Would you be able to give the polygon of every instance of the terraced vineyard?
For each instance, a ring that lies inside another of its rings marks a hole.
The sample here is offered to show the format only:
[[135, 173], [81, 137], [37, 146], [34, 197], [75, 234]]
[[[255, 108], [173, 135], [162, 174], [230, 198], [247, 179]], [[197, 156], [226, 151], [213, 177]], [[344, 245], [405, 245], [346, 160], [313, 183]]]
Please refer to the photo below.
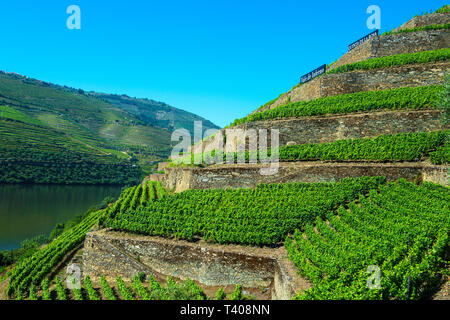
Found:
[[356, 112], [383, 110], [406, 110], [433, 109], [438, 108], [439, 95], [443, 88], [442, 86], [426, 86], [422, 87], [410, 88], [409, 87], [394, 89], [360, 92], [320, 98], [309, 101], [302, 101], [291, 103], [268, 110], [252, 114], [244, 118], [235, 120], [231, 126], [234, 126], [248, 122], [296, 117], [316, 116], [330, 114], [346, 114]]
[[269, 185], [260, 185], [256, 189], [220, 190], [189, 190], [180, 194], [173, 194], [165, 196], [158, 192], [160, 200], [148, 203], [146, 207], [135, 208], [131, 206], [140, 195], [140, 187], [135, 187], [124, 193], [119, 204], [116, 204], [108, 214], [105, 225], [116, 230], [127, 231], [142, 234], [177, 238], [191, 240], [199, 238], [223, 244], [232, 243], [252, 245], [275, 245], [283, 241], [287, 234], [314, 221], [317, 216], [323, 216], [328, 212], [347, 202], [352, 201], [358, 194], [367, 192], [371, 189], [377, 187], [385, 179], [376, 178], [347, 179], [335, 184], [327, 183], [308, 184], [304, 183]]
[[[112, 281], [103, 276], [96, 283], [86, 276], [80, 289], [68, 290], [64, 282], [57, 276], [69, 255], [80, 249], [87, 232], [95, 227], [130, 233], [196, 242], [200, 240], [221, 245], [237, 244], [247, 246], [285, 249], [294, 267], [314, 286], [297, 294], [296, 299], [354, 299], [401, 300], [429, 298], [449, 275], [450, 195], [449, 188], [425, 182], [420, 186], [402, 179], [388, 183], [385, 177], [342, 178], [338, 172], [333, 178], [336, 182], [262, 184], [250, 189], [214, 189], [213, 181], [209, 190], [188, 190], [181, 193], [171, 193], [159, 182], [148, 181], [125, 189], [116, 202], [105, 209], [91, 213], [82, 221], [30, 256], [21, 260], [8, 274], [9, 282], [7, 292], [10, 298], [36, 300], [145, 300], [208, 299], [200, 287], [190, 280], [177, 283], [169, 277], [166, 285], [140, 274], [129, 280], [118, 277]], [[9, 105], [0, 108], [0, 182], [22, 182], [107, 183], [140, 181], [138, 170], [128, 156], [107, 147], [113, 142], [127, 145], [131, 153], [141, 148], [135, 143], [143, 137], [139, 128], [156, 115], [149, 101], [94, 93], [90, 95], [50, 85], [43, 89], [34, 80], [0, 74], [0, 89], [9, 94], [0, 97], [0, 102]], [[449, 83], [409, 88], [411, 78], [399, 76], [395, 84], [406, 86], [393, 89], [342, 94], [291, 103], [291, 96], [284, 97], [286, 104], [235, 120], [231, 126], [243, 126], [249, 122], [278, 120], [281, 126], [290, 119], [284, 134], [294, 137], [310, 125], [310, 133], [320, 132], [312, 141], [334, 141], [320, 139], [339, 119], [328, 122], [327, 116], [363, 113], [362, 120], [350, 116], [336, 126], [344, 135], [369, 138], [282, 146], [279, 150], [280, 161], [368, 162], [371, 168], [386, 167], [377, 163], [390, 162], [394, 171], [398, 162], [420, 162], [424, 169], [416, 176], [442, 182], [443, 167], [450, 162], [448, 119]], [[414, 72], [436, 65], [446, 65], [450, 56], [450, 48], [386, 56], [341, 65], [327, 72], [330, 88], [338, 73], [384, 69], [391, 71], [409, 69], [398, 66], [421, 64]], [[64, 106], [33, 93], [33, 104], [25, 106], [23, 96], [10, 89], [20, 85], [21, 90], [27, 88], [63, 99], [69, 105], [87, 104], [67, 111]], [[416, 38], [429, 36], [426, 31], [447, 30], [450, 24], [443, 23], [393, 31], [385, 34], [406, 33], [410, 42], [416, 39], [412, 32], [425, 32]], [[320, 96], [312, 94], [312, 86], [299, 88], [292, 96], [297, 100]], [[398, 115], [406, 118], [392, 125], [402, 126], [399, 134], [388, 135], [390, 121]], [[377, 90], [376, 85], [371, 86], [324, 92], [329, 95], [360, 90]], [[382, 130], [364, 129], [364, 121], [387, 122]], [[419, 84], [441, 83], [442, 75], [425, 70], [432, 75]], [[328, 175], [314, 172], [311, 181], [332, 180]], [[384, 112], [372, 117], [365, 113], [389, 110], [394, 115], [383, 120]], [[243, 299], [242, 286], [237, 286], [230, 298]], [[260, 154], [233, 154], [234, 159], [243, 156], [246, 160], [258, 158]], [[230, 186], [245, 185], [230, 169], [231, 179], [237, 179]], [[74, 115], [75, 123], [59, 117], [57, 113]], [[294, 164], [287, 180], [297, 178]], [[132, 107], [131, 101], [139, 103], [144, 114]], [[190, 170], [193, 175], [202, 168], [172, 168]], [[97, 96], [104, 100], [99, 106], [93, 105]], [[91, 117], [96, 120], [85, 125], [82, 119]], [[344, 170], [355, 164], [340, 165]], [[216, 297], [224, 298], [223, 289]], [[319, 162], [313, 170], [321, 171]], [[128, 121], [120, 121], [126, 113]], [[289, 145], [294, 139], [283, 140]], [[445, 6], [440, 13], [449, 12]], [[357, 133], [345, 135], [353, 129]], [[35, 169], [38, 162], [43, 169]], [[93, 131], [103, 138], [94, 137]], [[148, 140], [148, 148], [154, 143]], [[171, 126], [167, 118], [164, 123]]]
[[26, 292], [30, 285], [38, 285], [64, 258], [70, 252], [78, 247], [83, 243], [86, 234], [98, 221], [105, 211], [98, 211], [90, 214], [79, 224], [64, 233], [42, 249], [38, 251], [30, 257], [22, 260], [15, 267], [9, 274], [9, 283], [7, 292], [9, 296]]
[[426, 51], [413, 53], [401, 54], [383, 57], [375, 58], [359, 62], [344, 65], [333, 69], [326, 72], [328, 74], [332, 74], [349, 72], [359, 70], [367, 70], [379, 68], [385, 68], [405, 65], [419, 63], [426, 63], [442, 61], [448, 61], [450, 58], [450, 48], [442, 48], [444, 49]]
[[[135, 233], [191, 240], [202, 238], [208, 241], [224, 244], [232, 243], [250, 245], [281, 245], [284, 239], [290, 258], [297, 266], [302, 274], [314, 283], [314, 287], [297, 298], [304, 299], [416, 299], [425, 297], [440, 281], [448, 263], [448, 235], [450, 224], [450, 196], [447, 188], [427, 183], [420, 187], [402, 180], [385, 186], [385, 179], [380, 177], [347, 179], [335, 184], [327, 183], [308, 184], [304, 183], [261, 185], [257, 189], [227, 190], [191, 190], [178, 194], [168, 193], [159, 182], [150, 182], [126, 189], [115, 204], [106, 210], [92, 213], [79, 225], [70, 230], [17, 266], [11, 271], [8, 293], [12, 296], [34, 299], [38, 298], [37, 289], [41, 288], [40, 298], [44, 300], [52, 296], [48, 291], [49, 284], [47, 277], [66, 254], [81, 244], [87, 231], [98, 223], [113, 229]], [[154, 281], [150, 281], [150, 291], [134, 278], [132, 289], [122, 281], [118, 281], [116, 290], [109, 289], [105, 279], [101, 283], [105, 299], [170, 299]], [[88, 278], [83, 290], [68, 294], [61, 283], [56, 283], [56, 295], [61, 300], [70, 296], [74, 299], [100, 299]], [[371, 265], [379, 266], [381, 273], [381, 290], [368, 290], [366, 268]]]
[[[298, 267], [301, 273], [314, 283], [314, 287], [302, 295], [298, 295], [298, 299], [417, 299], [427, 297], [440, 283], [449, 263], [450, 196], [448, 188], [426, 183], [420, 187], [402, 180], [380, 187], [379, 191], [371, 190], [368, 197], [361, 196], [347, 207], [342, 206], [337, 210], [337, 214], [330, 212], [326, 218], [317, 218], [314, 225], [310, 224], [303, 230], [297, 230], [293, 236], [286, 239], [286, 247], [291, 259]], [[372, 272], [369, 266], [376, 266], [380, 271], [379, 289], [368, 289], [368, 272]]]
[[330, 143], [290, 146], [280, 147], [280, 160], [314, 160], [337, 161], [402, 161], [415, 161], [424, 160], [424, 158], [431, 157], [431, 162], [437, 164], [450, 163], [450, 153], [448, 153], [450, 130], [445, 131], [428, 133], [414, 133], [391, 135], [381, 135], [375, 138], [340, 140]]
[[410, 28], [406, 29], [402, 29], [395, 31], [385, 32], [381, 35], [397, 34], [413, 32], [425, 31], [432, 30], [436, 30], [449, 29], [450, 27], [450, 23], [445, 23], [447, 24], [433, 24], [420, 27]]
[[[125, 283], [121, 277], [117, 277], [114, 283], [108, 281], [102, 276], [98, 286], [94, 285], [89, 276], [85, 277], [81, 284], [72, 286], [72, 289], [68, 289], [66, 283], [57, 277], [51, 282], [47, 279], [43, 280], [40, 287], [32, 285], [28, 293], [19, 294], [16, 298], [18, 300], [57, 300], [61, 301], [72, 300], [89, 300], [93, 301], [106, 300], [207, 300], [208, 298], [200, 287], [193, 280], [188, 280], [180, 282], [176, 282], [169, 277], [165, 286], [152, 277], [145, 281], [145, 275], [138, 275], [133, 278], [132, 284]], [[53, 286], [53, 290], [49, 289]]]
[[131, 98], [124, 95], [115, 95], [101, 94], [65, 87], [15, 74], [0, 71], [0, 183], [43, 183], [66, 184], [136, 184], [142, 179], [142, 175], [151, 171], [153, 162], [167, 157], [171, 151], [170, 131], [188, 123], [193, 124], [194, 120], [202, 120], [204, 129], [217, 128], [213, 123], [193, 114], [153, 100]]
[[[284, 161], [334, 161], [338, 162], [345, 161], [384, 162], [418, 161], [422, 161], [429, 158], [433, 164], [445, 164], [450, 162], [450, 145], [449, 140], [450, 134], [450, 130], [434, 132], [427, 133], [423, 132], [391, 135], [381, 135], [375, 138], [338, 140], [330, 143], [300, 144], [302, 145], [284, 146], [280, 147], [278, 151], [279, 160]], [[191, 154], [191, 155], [172, 160], [171, 166], [190, 164], [198, 164], [201, 155], [202, 165], [214, 162], [209, 160], [215, 159], [216, 151], [199, 154]], [[251, 159], [254, 163], [260, 162], [261, 158], [266, 156], [270, 158], [272, 149], [268, 149], [265, 155], [261, 155], [259, 151], [255, 151], [242, 153], [233, 153], [223, 154], [223, 163], [227, 163], [227, 158], [234, 158], [234, 162], [237, 163], [238, 159], [244, 159], [248, 163]]]
[[101, 148], [95, 148], [80, 141], [70, 137], [61, 132], [38, 124], [31, 118], [11, 108], [3, 108], [5, 118], [0, 118], [0, 182], [7, 183], [20, 183], [24, 182], [31, 183], [102, 184], [137, 183], [141, 177], [141, 169], [128, 161], [127, 156], [119, 152]]
[[160, 183], [149, 182], [142, 187], [142, 185], [137, 186], [126, 189], [121, 195], [118, 201], [109, 209], [92, 212], [77, 225], [65, 232], [43, 248], [31, 256], [20, 261], [9, 274], [9, 281], [7, 293], [9, 296], [20, 295], [26, 292], [30, 286], [36, 287], [47, 276], [53, 272], [66, 255], [80, 247], [83, 242], [87, 232], [101, 221], [105, 220], [105, 215], [132, 209], [133, 208], [146, 206], [156, 199], [164, 196], [167, 192], [161, 187]]

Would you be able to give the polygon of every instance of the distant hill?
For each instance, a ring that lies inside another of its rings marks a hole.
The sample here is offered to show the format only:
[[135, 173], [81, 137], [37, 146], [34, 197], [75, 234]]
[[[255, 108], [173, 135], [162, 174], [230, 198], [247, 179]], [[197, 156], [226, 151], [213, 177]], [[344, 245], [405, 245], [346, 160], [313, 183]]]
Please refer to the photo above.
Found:
[[208, 120], [194, 114], [171, 106], [165, 103], [147, 99], [132, 98], [126, 95], [119, 95], [99, 93], [91, 93], [90, 91], [89, 95], [99, 98], [128, 112], [149, 125], [166, 129], [170, 131], [181, 128], [188, 129], [193, 135], [194, 121], [202, 121], [203, 131], [210, 129], [219, 129], [219, 127]]
[[[45, 171], [38, 177], [31, 178], [29, 173], [36, 171], [40, 163], [67, 164], [75, 164], [80, 165], [87, 162], [97, 164], [141, 166], [148, 172], [152, 163], [168, 157], [171, 149], [170, 135], [173, 129], [184, 127], [189, 130], [193, 130], [193, 121], [202, 119], [204, 130], [218, 127], [206, 120], [193, 114], [153, 100], [131, 98], [124, 95], [112, 95], [100, 93], [86, 92], [80, 89], [69, 88], [11, 73], [0, 72], [0, 138], [1, 146], [0, 165], [9, 164], [9, 169], [0, 166], [0, 182], [37, 182], [82, 183], [83, 178], [72, 180], [67, 173], [62, 173], [61, 169], [52, 177], [44, 177]], [[99, 173], [92, 179], [88, 179], [89, 174], [81, 175], [92, 183], [118, 183]], [[24, 169], [19, 167], [11, 168], [12, 164], [26, 161], [28, 166], [33, 162], [33, 168]], [[132, 180], [137, 180], [135, 171]], [[78, 172], [84, 171], [78, 168]]]

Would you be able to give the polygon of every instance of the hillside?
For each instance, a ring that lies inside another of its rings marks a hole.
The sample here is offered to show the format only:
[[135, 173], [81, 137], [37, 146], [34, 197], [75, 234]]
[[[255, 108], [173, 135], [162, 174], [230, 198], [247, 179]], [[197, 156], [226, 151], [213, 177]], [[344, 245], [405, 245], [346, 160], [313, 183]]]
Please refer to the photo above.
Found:
[[184, 128], [190, 131], [193, 136], [194, 132], [194, 121], [202, 121], [203, 132], [209, 129], [219, 129], [219, 127], [206, 119], [180, 109], [175, 108], [162, 102], [155, 101], [150, 99], [144, 99], [132, 98], [125, 95], [117, 95], [91, 92], [88, 94], [101, 99], [128, 112], [149, 125], [166, 129], [172, 131], [180, 128]]
[[[83, 183], [83, 178], [77, 179], [67, 178], [75, 172], [65, 172], [59, 164], [87, 162], [101, 164], [107, 162], [110, 166], [119, 165], [118, 172], [125, 166], [141, 166], [148, 172], [152, 163], [165, 158], [169, 155], [171, 147], [170, 137], [172, 129], [203, 118], [156, 101], [133, 99], [123, 96], [90, 93], [60, 86], [15, 74], [0, 73], [0, 122], [2, 146], [2, 168], [1, 181], [8, 182]], [[60, 173], [44, 178], [45, 173], [40, 174], [41, 178], [20, 171], [24, 161], [29, 165], [33, 158], [33, 167], [23, 171], [31, 172], [40, 166], [38, 162], [54, 163]], [[126, 182], [130, 179], [111, 179], [112, 171], [105, 172], [99, 179], [98, 175], [91, 179], [86, 179], [94, 183]], [[131, 180], [137, 182], [141, 175], [140, 168], [134, 170]], [[218, 128], [212, 123], [205, 121], [204, 128]]]
[[[434, 13], [415, 17], [401, 27], [374, 37], [354, 48], [332, 63], [327, 64], [325, 72], [305, 83], [298, 83], [287, 92], [262, 106], [243, 118], [235, 120], [232, 124], [213, 136], [206, 139], [193, 150], [197, 154], [207, 149], [209, 154], [203, 154], [204, 159], [223, 142], [225, 153], [236, 153], [239, 145], [244, 145], [250, 133], [263, 129], [268, 130], [279, 129], [280, 161], [290, 161], [295, 160], [286, 154], [285, 149], [323, 148], [316, 146], [303, 146], [311, 144], [335, 143], [337, 152], [358, 152], [358, 145], [379, 136], [438, 131], [449, 129], [448, 116], [448, 100], [450, 81], [448, 74], [450, 66], [450, 14], [447, 5]], [[314, 160], [356, 161], [386, 161], [389, 157], [380, 156], [377, 160], [370, 156], [325, 156], [320, 153], [328, 151], [324, 149], [311, 158], [305, 155], [295, 157], [297, 161]], [[441, 155], [445, 157], [444, 163], [450, 161], [448, 150], [448, 139], [444, 139]], [[424, 160], [428, 161], [430, 157], [416, 157], [413, 161]], [[381, 154], [394, 145], [380, 147]], [[346, 145], [351, 145], [353, 150], [339, 150]], [[407, 158], [390, 158], [394, 161], [407, 161]], [[240, 131], [236, 136], [231, 133]]]
[[[115, 202], [103, 210], [90, 212], [80, 224], [64, 233], [40, 250], [18, 262], [8, 275], [7, 295], [11, 298], [37, 299], [39, 290], [43, 300], [50, 297], [49, 283], [60, 301], [67, 299], [61, 280], [61, 267], [78, 260], [84, 276], [95, 278], [97, 288], [101, 287], [105, 297], [112, 291], [106, 279], [116, 278], [116, 297], [124, 300], [143, 299], [178, 299], [172, 295], [161, 296], [162, 287], [155, 282], [154, 274], [167, 282], [167, 288], [176, 288], [173, 278], [182, 286], [182, 280], [191, 279], [206, 291], [217, 290], [216, 299], [230, 298], [243, 299], [243, 291], [265, 293], [264, 299], [333, 300], [429, 300], [448, 285], [450, 217], [450, 200], [448, 166], [450, 162], [449, 125], [450, 79], [447, 74], [450, 64], [450, 8], [445, 6], [434, 13], [412, 18], [400, 28], [366, 41], [330, 65], [326, 72], [308, 82], [300, 84], [192, 148], [193, 152], [164, 165], [164, 174], [148, 176], [143, 182], [124, 190]], [[241, 151], [238, 144], [246, 145], [249, 133], [263, 129], [279, 129], [280, 147]], [[84, 292], [69, 291], [72, 298], [91, 299], [92, 283], [89, 277], [83, 281]], [[276, 153], [280, 156], [274, 162], [276, 169], [267, 173], [267, 156]], [[147, 285], [135, 279], [137, 274], [150, 277]], [[16, 118], [32, 122], [26, 114], [15, 114]], [[225, 150], [216, 147], [225, 142]], [[179, 159], [191, 160], [180, 164]], [[193, 163], [197, 155], [201, 161]]]

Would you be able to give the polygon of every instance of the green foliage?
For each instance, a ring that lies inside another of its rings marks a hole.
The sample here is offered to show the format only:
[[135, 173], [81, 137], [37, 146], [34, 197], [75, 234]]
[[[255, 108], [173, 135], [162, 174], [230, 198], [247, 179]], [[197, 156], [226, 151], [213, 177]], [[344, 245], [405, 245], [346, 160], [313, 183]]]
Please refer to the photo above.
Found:
[[63, 300], [67, 300], [66, 288], [62, 282], [62, 281], [58, 276], [56, 279], [56, 287], [58, 300], [65, 301]]
[[101, 285], [104, 297], [108, 300], [117, 300], [116, 296], [115, 296], [114, 292], [108, 283], [105, 277], [102, 274], [101, 279]]
[[216, 294], [216, 300], [224, 300], [226, 299], [226, 295], [224, 289], [225, 288], [220, 287], [222, 288], [219, 288]]
[[54, 184], [124, 184], [137, 183], [141, 178], [141, 173], [140, 168], [126, 165], [111, 165], [83, 163], [78, 164], [38, 163], [6, 162], [0, 162], [0, 182], [5, 183], [23, 183]]
[[436, 151], [431, 153], [430, 155], [430, 159], [433, 164], [441, 165], [442, 164], [446, 164], [450, 163], [450, 145], [448, 141], [448, 137], [447, 135], [445, 144], [437, 149]]
[[0, 134], [2, 141], [0, 148], [0, 182], [7, 183], [52, 183], [75, 184], [112, 184], [137, 183], [141, 177], [142, 173], [140, 167], [133, 164], [127, 160], [122, 159], [105, 149], [94, 147], [77, 139], [69, 137], [64, 133], [54, 129], [31, 123], [26, 123], [15, 120], [0, 118]]
[[133, 285], [134, 289], [140, 298], [140, 300], [152, 300], [152, 296], [149, 292], [147, 288], [143, 285], [143, 278], [145, 279], [145, 274], [144, 277], [141, 277], [138, 275], [133, 278]]
[[84, 286], [87, 292], [89, 299], [90, 300], [95, 301], [100, 300], [100, 298], [97, 292], [93, 287], [91, 280], [89, 276], [86, 276], [84, 282]]
[[0, 105], [0, 118], [19, 121], [25, 123], [33, 125], [43, 125], [43, 123], [29, 116], [28, 115], [13, 108], [8, 106]]
[[49, 279], [47, 278], [43, 280], [41, 284], [42, 290], [42, 300], [51, 300], [51, 295], [49, 289]]
[[[374, 177], [354, 179], [345, 179], [338, 183], [303, 183], [260, 185], [255, 189], [220, 190], [188, 190], [182, 193], [168, 194], [147, 205], [133, 210], [123, 206], [120, 211], [112, 207], [105, 222], [106, 226], [114, 229], [142, 234], [193, 240], [199, 237], [222, 244], [231, 243], [254, 245], [277, 245], [291, 232], [315, 220], [316, 216], [321, 216], [343, 204], [351, 201], [360, 193], [366, 192], [384, 182], [384, 178]], [[121, 198], [128, 198], [130, 193], [124, 193]]]
[[108, 211], [108, 217], [113, 218], [119, 213], [123, 213], [130, 209], [135, 209], [139, 207], [144, 207], [150, 204], [158, 198], [163, 196], [166, 191], [162, 187], [160, 182], [147, 181], [143, 186], [140, 185], [136, 187], [130, 187], [124, 190], [119, 197], [119, 198], [111, 207]]
[[205, 294], [201, 288], [192, 280], [188, 279], [186, 280], [180, 284], [178, 284], [181, 288], [182, 291], [184, 291], [183, 298], [189, 300], [207, 300], [207, 298]]
[[437, 24], [428, 25], [420, 27], [411, 28], [407, 29], [403, 29], [395, 31], [386, 32], [381, 35], [399, 34], [406, 33], [423, 31], [434, 30], [438, 30], [449, 29], [450, 27], [450, 23], [446, 23], [446, 24], [437, 25]]
[[22, 259], [9, 274], [10, 278], [7, 292], [10, 297], [20, 289], [24, 290], [32, 284], [37, 285], [61, 260], [65, 255], [83, 243], [86, 233], [97, 223], [104, 212], [99, 211], [90, 213], [82, 222], [62, 234], [56, 239], [43, 248], [37, 251], [29, 257]]
[[151, 293], [151, 299], [154, 300], [167, 300], [169, 299], [167, 291], [154, 277], [155, 276], [151, 276], [149, 280], [149, 290]]
[[[448, 140], [450, 130], [427, 133], [413, 133], [390, 135], [383, 135], [375, 138], [339, 140], [331, 143], [298, 145], [281, 147], [279, 151], [279, 156], [281, 160], [314, 160], [335, 161], [358, 160], [391, 161], [415, 161], [422, 160], [435, 150], [441, 148], [445, 145], [447, 152], [449, 147]], [[440, 157], [439, 161], [435, 155], [431, 159], [433, 163], [446, 161]]]
[[[411, 133], [388, 135], [381, 135], [375, 138], [355, 139], [339, 140], [328, 143], [323, 143], [305, 144], [289, 146], [283, 146], [279, 148], [278, 153], [279, 160], [284, 161], [375, 161], [383, 162], [391, 161], [420, 161], [430, 156], [432, 163], [437, 164], [448, 163], [448, 150], [449, 146], [448, 139], [450, 133], [449, 129], [444, 131]], [[233, 153], [223, 154], [223, 162], [226, 163], [227, 158], [233, 157], [235, 163], [240, 159], [244, 159], [246, 163], [251, 159], [261, 162], [261, 155], [259, 151], [246, 152], [244, 153]], [[189, 160], [188, 156], [173, 161], [173, 166], [178, 166], [180, 162], [185, 165]], [[201, 165], [207, 165], [207, 161], [209, 154], [206, 152], [201, 154], [203, 163]], [[189, 163], [193, 164], [195, 159], [199, 159], [200, 154], [191, 154]], [[270, 160], [271, 149], [269, 149], [266, 153]], [[213, 150], [211, 157], [216, 156]]]
[[230, 300], [247, 300], [247, 297], [243, 295], [242, 290], [242, 286], [240, 285], [236, 285], [235, 290], [231, 293], [230, 298]]
[[65, 224], [63, 223], [57, 223], [53, 229], [52, 230], [49, 236], [49, 239], [53, 240], [54, 239], [60, 235], [64, 232]]
[[0, 266], [7, 266], [13, 263], [13, 258], [10, 253], [11, 252], [5, 251], [0, 251]]
[[[73, 293], [75, 300], [81, 301], [84, 300], [81, 288], [78, 288], [74, 287], [72, 291], [73, 291]], [[74, 285], [75, 283], [75, 279], [73, 279]]]
[[[286, 248], [290, 258], [297, 266], [301, 274], [311, 280], [314, 286], [310, 290], [298, 295], [299, 299], [414, 299], [426, 298], [430, 294], [430, 290], [439, 283], [445, 269], [449, 240], [448, 230], [450, 223], [450, 196], [446, 187], [425, 183], [421, 187], [403, 180], [382, 187], [378, 190], [371, 190], [368, 197], [360, 196], [358, 202], [351, 203], [348, 208], [340, 207], [336, 213], [329, 212], [327, 219], [317, 218], [314, 225], [307, 225], [303, 232], [296, 231], [293, 237], [286, 238]], [[380, 289], [369, 289], [367, 284], [371, 272], [367, 272], [369, 266], [377, 266], [381, 271]]]
[[408, 87], [376, 91], [360, 92], [320, 98], [310, 101], [301, 101], [293, 103], [250, 115], [241, 119], [238, 119], [233, 122], [232, 126], [254, 121], [278, 119], [293, 117], [301, 117], [331, 114], [346, 114], [355, 112], [359, 112], [381, 110], [424, 109], [433, 109], [437, 107], [437, 103], [439, 99], [439, 95], [442, 90], [442, 86], [427, 86], [412, 88]]
[[442, 49], [434, 50], [411, 53], [401, 54], [383, 57], [374, 58], [367, 60], [349, 64], [340, 66], [334, 69], [332, 69], [326, 72], [328, 74], [333, 74], [349, 72], [357, 70], [367, 70], [379, 68], [387, 68], [391, 67], [417, 63], [426, 63], [442, 61], [447, 61], [450, 57], [450, 48], [444, 48]]
[[0, 251], [0, 266], [6, 266], [18, 262], [20, 263], [23, 260], [33, 255], [39, 248], [41, 246], [48, 243], [48, 238], [43, 235], [38, 235], [36, 237], [22, 241], [21, 245], [19, 248], [8, 251]]
[[444, 82], [444, 87], [440, 94], [440, 99], [438, 103], [439, 108], [443, 109], [444, 111], [443, 120], [442, 118], [443, 125], [447, 125], [449, 123], [450, 113], [450, 75], [446, 75]]
[[19, 288], [17, 291], [16, 301], [17, 300], [19, 301], [24, 300], [24, 293], [22, 288]]
[[30, 285], [29, 294], [29, 300], [38, 300], [38, 297], [36, 292], [36, 288], [33, 284], [31, 287]]
[[127, 287], [125, 283], [122, 279], [121, 277], [117, 277], [116, 279], [118, 291], [120, 293], [122, 300], [135, 300], [135, 299], [131, 290]]
[[436, 13], [446, 13], [450, 12], [450, 7], [449, 5], [445, 5], [439, 9], [434, 12]]

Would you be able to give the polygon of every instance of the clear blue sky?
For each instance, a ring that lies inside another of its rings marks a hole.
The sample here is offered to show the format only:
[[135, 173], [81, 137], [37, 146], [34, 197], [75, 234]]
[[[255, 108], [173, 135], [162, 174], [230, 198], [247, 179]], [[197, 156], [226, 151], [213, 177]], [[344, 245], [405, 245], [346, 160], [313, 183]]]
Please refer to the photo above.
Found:
[[[172, 1], [116, 0], [105, 1], [87, 0], [17, 0], [1, 2], [0, 7], [0, 69], [71, 87], [155, 99], [200, 115], [223, 127], [289, 89], [299, 81], [300, 76], [322, 64], [334, 61], [346, 52], [347, 45], [370, 32], [366, 25], [368, 5], [376, 4], [381, 8], [381, 31], [393, 29], [418, 14], [439, 8], [445, 4], [445, 0], [370, 0], [339, 1], [231, 0]], [[68, 30], [66, 8], [73, 3], [81, 8], [81, 30]]]

